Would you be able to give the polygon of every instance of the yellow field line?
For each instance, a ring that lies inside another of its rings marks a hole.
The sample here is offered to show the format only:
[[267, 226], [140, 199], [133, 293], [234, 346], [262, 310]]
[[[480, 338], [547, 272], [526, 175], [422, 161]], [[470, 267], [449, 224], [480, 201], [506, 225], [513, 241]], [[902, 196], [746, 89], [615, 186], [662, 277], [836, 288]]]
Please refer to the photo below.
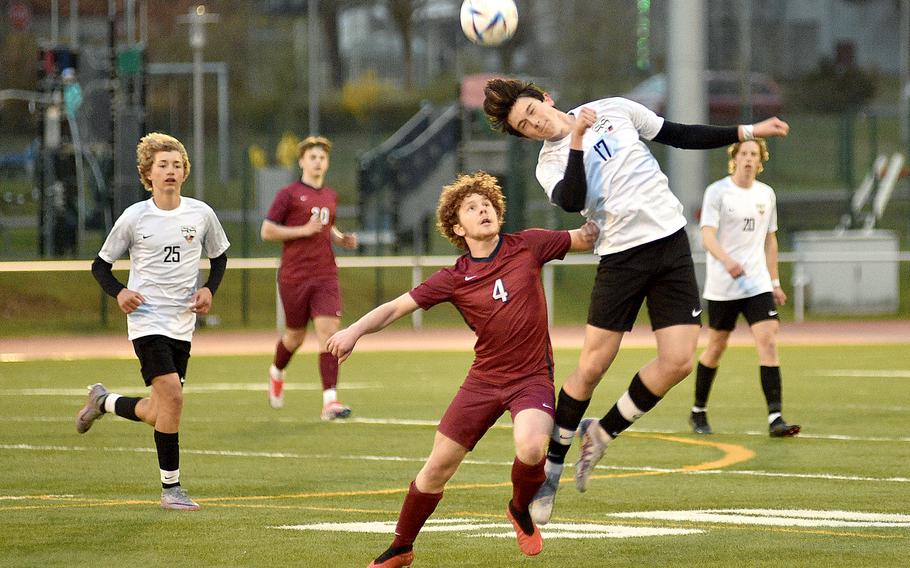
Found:
[[[753, 451], [738, 445], [659, 434], [628, 432], [627, 436], [646, 438], [717, 448], [724, 452], [724, 456], [720, 459], [693, 465], [686, 465], [674, 470], [631, 472], [595, 475], [591, 477], [598, 479], [636, 477], [718, 469], [751, 459], [755, 455]], [[403, 494], [407, 492], [407, 487], [389, 489], [378, 489], [351, 491], [321, 492], [312, 492], [272, 495], [231, 496], [204, 498], [197, 498], [196, 502], [208, 504], [274, 500], [350, 497]], [[54, 505], [26, 505], [0, 506], [0, 510], [24, 510], [28, 509], [61, 507], [60, 501], [70, 502], [65, 508], [83, 506], [92, 507], [103, 506], [142, 505], [153, 504], [157, 501], [137, 500], [113, 500], [93, 501], [85, 499], [48, 496], [28, 496], [27, 499], [54, 501]], [[504, 482], [451, 484], [446, 487], [447, 491], [502, 488], [511, 486], [511, 481]]]

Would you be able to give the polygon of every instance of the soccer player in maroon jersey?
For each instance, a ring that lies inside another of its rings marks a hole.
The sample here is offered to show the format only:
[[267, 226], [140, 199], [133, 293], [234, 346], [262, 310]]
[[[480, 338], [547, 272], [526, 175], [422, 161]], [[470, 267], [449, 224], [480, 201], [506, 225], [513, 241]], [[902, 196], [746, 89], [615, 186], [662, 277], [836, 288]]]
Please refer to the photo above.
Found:
[[312, 319], [319, 346], [319, 369], [323, 387], [323, 408], [321, 414], [323, 421], [350, 416], [351, 409], [337, 401], [338, 361], [325, 348], [325, 341], [340, 328], [341, 300], [333, 243], [351, 249], [358, 247], [356, 234], [340, 232], [335, 226], [337, 195], [333, 189], [323, 184], [329, 165], [330, 141], [324, 137], [309, 136], [298, 145], [299, 165], [302, 171], [301, 179], [281, 189], [276, 196], [261, 227], [262, 240], [283, 242], [283, 249], [278, 278], [278, 287], [285, 314], [285, 331], [277, 344], [273, 363], [269, 370], [269, 402], [273, 408], [282, 408], [285, 370], [292, 356], [304, 341], [308, 322]]
[[530, 557], [541, 552], [543, 541], [528, 512], [528, 505], [544, 478], [545, 449], [553, 426], [554, 406], [553, 359], [548, 330], [546, 302], [540, 278], [541, 265], [572, 251], [590, 250], [598, 232], [593, 222], [571, 231], [527, 230], [511, 234], [499, 233], [506, 205], [496, 178], [482, 172], [461, 176], [443, 189], [437, 209], [437, 229], [455, 245], [466, 252], [452, 267], [441, 269], [409, 292], [378, 307], [330, 338], [326, 348], [342, 362], [350, 355], [359, 337], [382, 329], [419, 308], [427, 309], [446, 301], [453, 303], [477, 336], [474, 361], [460, 389], [440, 421], [430, 457], [411, 484], [402, 507], [391, 546], [368, 566], [375, 568], [395, 568], [410, 565], [413, 560], [413, 542], [442, 497], [445, 486], [469, 451], [507, 409], [512, 415], [516, 454], [511, 473], [513, 493], [505, 512], [515, 530], [521, 552]]

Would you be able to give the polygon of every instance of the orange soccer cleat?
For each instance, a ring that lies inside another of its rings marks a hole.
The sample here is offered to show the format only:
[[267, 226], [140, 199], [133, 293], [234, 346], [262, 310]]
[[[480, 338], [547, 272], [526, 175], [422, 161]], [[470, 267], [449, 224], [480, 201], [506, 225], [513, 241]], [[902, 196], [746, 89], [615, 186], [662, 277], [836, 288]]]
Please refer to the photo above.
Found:
[[[530, 516], [527, 512], [522, 515], [514, 511], [511, 499], [506, 511], [508, 518], [514, 527], [521, 552], [527, 556], [534, 556], [540, 553], [543, 547], [543, 542], [541, 534], [539, 530], [534, 524]], [[532, 533], [525, 532], [528, 527], [531, 529]]]

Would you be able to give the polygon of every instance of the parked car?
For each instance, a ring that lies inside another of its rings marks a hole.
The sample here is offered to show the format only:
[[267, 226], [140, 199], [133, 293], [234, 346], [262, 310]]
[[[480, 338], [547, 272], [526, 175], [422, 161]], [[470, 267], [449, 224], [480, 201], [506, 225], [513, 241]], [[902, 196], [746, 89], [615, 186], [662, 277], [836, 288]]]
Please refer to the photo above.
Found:
[[[718, 124], [728, 124], [740, 122], [741, 117], [740, 86], [740, 75], [734, 71], [706, 71], [707, 88], [710, 122]], [[781, 114], [783, 103], [780, 88], [776, 82], [767, 75], [759, 73], [750, 73], [752, 112], [752, 119], [756, 121]], [[623, 96], [640, 103], [663, 116], [666, 110], [666, 102], [667, 82], [665, 74], [661, 73], [649, 77]]]

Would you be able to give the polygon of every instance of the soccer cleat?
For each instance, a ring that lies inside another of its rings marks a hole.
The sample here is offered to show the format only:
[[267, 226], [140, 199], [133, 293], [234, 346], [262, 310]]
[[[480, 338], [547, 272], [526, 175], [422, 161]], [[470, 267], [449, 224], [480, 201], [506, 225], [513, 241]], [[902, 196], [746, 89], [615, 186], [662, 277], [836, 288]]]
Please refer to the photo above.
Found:
[[606, 449], [607, 444], [601, 441], [596, 431], [602, 429], [597, 420], [589, 418], [581, 420], [577, 433], [582, 440], [579, 460], [575, 463], [575, 475], [576, 487], [580, 493], [586, 491], [588, 482], [596, 464], [600, 461]]
[[536, 526], [541, 526], [545, 525], [550, 521], [555, 503], [555, 497], [559, 487], [563, 464], [558, 464], [547, 462], [546, 469], [547, 471], [545, 480], [534, 496], [529, 506], [529, 511], [532, 519]]
[[[514, 511], [511, 499], [506, 510], [507, 516], [512, 524], [515, 531], [519, 547], [522, 553], [527, 556], [534, 556], [540, 553], [543, 547], [543, 542], [541, 534], [539, 530], [534, 524], [528, 512], [522, 515]], [[525, 529], [530, 529], [530, 535]]]
[[88, 394], [85, 406], [78, 413], [76, 419], [76, 431], [81, 434], [87, 432], [91, 427], [94, 421], [104, 416], [102, 407], [103, 401], [108, 393], [107, 389], [99, 382], [88, 387]]
[[369, 564], [367, 568], [397, 568], [410, 567], [414, 559], [414, 554], [411, 546], [391, 547]]
[[692, 411], [688, 421], [692, 428], [694, 433], [701, 434], [712, 434], [713, 432], [707, 420], [706, 412], [696, 412]]
[[269, 388], [268, 393], [270, 406], [273, 408], [278, 409], [283, 407], [283, 397], [284, 371], [278, 369], [272, 364], [269, 369]]
[[191, 499], [180, 485], [162, 489], [160, 505], [162, 509], [174, 510], [195, 511], [200, 509], [200, 506]]
[[801, 425], [791, 425], [787, 423], [780, 417], [777, 417], [769, 426], [769, 435], [772, 437], [795, 437], [801, 432]]
[[344, 405], [337, 401], [331, 401], [324, 406], [321, 412], [321, 420], [328, 421], [350, 417], [352, 411], [350, 407]]

